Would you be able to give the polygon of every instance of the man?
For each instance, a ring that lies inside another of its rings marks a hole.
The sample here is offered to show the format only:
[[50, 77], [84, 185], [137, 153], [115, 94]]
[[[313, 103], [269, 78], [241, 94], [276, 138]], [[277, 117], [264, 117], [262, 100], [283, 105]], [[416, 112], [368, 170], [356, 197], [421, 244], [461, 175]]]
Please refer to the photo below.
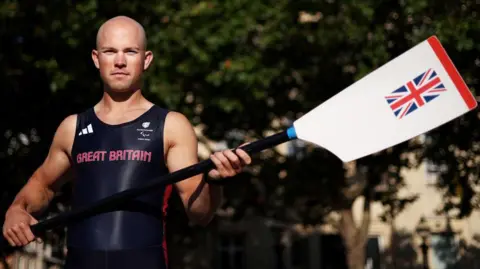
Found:
[[[141, 75], [150, 65], [153, 59], [152, 51], [146, 51], [146, 36], [142, 25], [127, 17], [119, 16], [104, 23], [98, 31], [96, 48], [92, 52], [92, 58], [104, 83], [104, 93], [102, 99], [93, 107], [82, 113], [68, 116], [58, 127], [48, 154], [44, 162], [36, 171], [18, 194], [7, 212], [2, 234], [12, 246], [24, 246], [35, 239], [29, 227], [38, 222], [32, 215], [46, 207], [51, 200], [62, 175], [71, 169], [75, 172], [72, 202], [73, 208], [88, 205], [122, 190], [141, 185], [150, 180], [197, 163], [197, 140], [192, 126], [182, 114], [160, 108], [144, 98], [141, 92]], [[166, 268], [167, 260], [164, 230], [164, 213], [172, 187], [168, 186], [128, 202], [109, 212], [105, 212], [78, 222], [68, 227], [68, 253], [66, 263], [67, 269], [88, 268], [146, 268], [151, 269]], [[216, 153], [210, 156], [216, 167], [208, 173], [210, 178], [207, 182], [201, 174], [175, 184], [189, 218], [200, 225], [208, 225], [220, 203], [222, 194], [221, 186], [210, 182], [235, 175], [252, 160], [244, 150], [237, 149], [235, 153], [230, 150]]]

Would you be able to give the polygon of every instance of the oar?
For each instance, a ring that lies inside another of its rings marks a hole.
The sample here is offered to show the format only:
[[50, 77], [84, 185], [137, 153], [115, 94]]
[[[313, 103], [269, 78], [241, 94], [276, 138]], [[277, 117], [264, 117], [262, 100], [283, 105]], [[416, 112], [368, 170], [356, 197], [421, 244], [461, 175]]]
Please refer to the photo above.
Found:
[[[241, 148], [252, 154], [292, 140], [299, 139], [312, 143], [331, 152], [344, 162], [351, 161], [396, 145], [428, 131], [456, 118], [475, 108], [478, 104], [437, 38], [432, 36], [364, 77], [295, 121], [291, 127], [281, 132], [246, 145]], [[34, 234], [38, 236], [51, 229], [68, 224], [116, 206], [121, 203], [140, 195], [208, 171], [214, 168], [213, 162], [209, 159], [154, 180], [144, 186], [123, 191], [101, 200], [90, 206], [77, 209], [40, 222], [31, 227]]]

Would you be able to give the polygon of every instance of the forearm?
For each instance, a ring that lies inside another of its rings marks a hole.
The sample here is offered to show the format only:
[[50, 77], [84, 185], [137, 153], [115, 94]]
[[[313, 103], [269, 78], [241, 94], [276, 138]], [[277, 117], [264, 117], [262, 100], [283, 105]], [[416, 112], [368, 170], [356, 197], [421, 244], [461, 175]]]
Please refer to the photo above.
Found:
[[37, 171], [20, 191], [15, 198], [11, 206], [11, 208], [19, 207], [27, 211], [28, 213], [33, 214], [37, 213], [43, 210], [47, 206], [54, 196], [54, 192], [46, 185], [42, 183], [38, 176]]
[[201, 225], [207, 225], [213, 218], [216, 211], [220, 206], [222, 201], [223, 193], [223, 187], [216, 185], [208, 184], [202, 180], [198, 186], [197, 191], [191, 194], [188, 199], [187, 208], [187, 214], [192, 221]]

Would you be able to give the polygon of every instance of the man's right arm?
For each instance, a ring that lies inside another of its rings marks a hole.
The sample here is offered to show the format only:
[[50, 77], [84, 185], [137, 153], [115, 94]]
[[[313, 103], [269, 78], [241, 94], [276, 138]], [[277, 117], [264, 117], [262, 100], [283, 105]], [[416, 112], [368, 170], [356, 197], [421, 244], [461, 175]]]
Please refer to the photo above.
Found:
[[60, 178], [67, 172], [71, 165], [70, 160], [71, 149], [73, 142], [76, 125], [76, 115], [71, 115], [64, 120], [60, 125], [57, 130], [47, 156], [43, 163], [36, 170], [25, 185], [16, 196], [12, 204], [6, 213], [3, 229], [4, 237], [13, 245], [24, 245], [33, 240], [33, 235], [28, 227], [37, 221], [31, 215], [40, 211], [46, 207], [53, 197]]

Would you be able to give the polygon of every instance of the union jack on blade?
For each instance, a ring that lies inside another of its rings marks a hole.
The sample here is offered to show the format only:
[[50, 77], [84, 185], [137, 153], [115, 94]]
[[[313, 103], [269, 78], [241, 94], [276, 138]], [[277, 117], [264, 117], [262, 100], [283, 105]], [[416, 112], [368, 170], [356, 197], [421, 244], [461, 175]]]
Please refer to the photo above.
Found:
[[423, 106], [437, 97], [446, 90], [437, 73], [431, 68], [428, 70], [394, 91], [389, 95], [385, 97], [393, 112], [398, 119], [402, 118]]

